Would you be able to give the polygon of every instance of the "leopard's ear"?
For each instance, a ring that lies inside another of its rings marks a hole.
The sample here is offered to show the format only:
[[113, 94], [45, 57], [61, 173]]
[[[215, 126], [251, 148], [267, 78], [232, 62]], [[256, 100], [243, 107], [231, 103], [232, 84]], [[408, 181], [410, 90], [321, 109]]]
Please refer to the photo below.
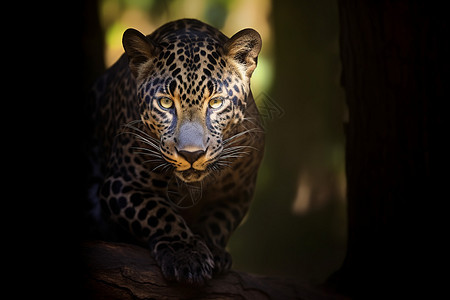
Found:
[[252, 29], [248, 28], [240, 31], [235, 34], [225, 43], [224, 47], [225, 53], [235, 61], [238, 65], [239, 69], [246, 77], [250, 78], [257, 65], [257, 58], [262, 46], [262, 42], [261, 37], [258, 32]]
[[136, 78], [138, 78], [140, 72], [139, 71], [142, 66], [152, 58], [158, 54], [159, 50], [157, 44], [153, 42], [150, 38], [145, 36], [137, 30], [130, 28], [125, 31], [123, 35], [122, 42], [125, 51], [128, 57], [129, 61], [129, 66], [131, 71]]

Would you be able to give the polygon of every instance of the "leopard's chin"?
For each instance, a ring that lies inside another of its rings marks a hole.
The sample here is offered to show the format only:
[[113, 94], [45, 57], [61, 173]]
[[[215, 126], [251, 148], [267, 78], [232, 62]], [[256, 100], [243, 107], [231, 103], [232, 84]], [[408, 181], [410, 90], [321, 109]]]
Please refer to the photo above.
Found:
[[178, 178], [187, 183], [192, 182], [197, 182], [202, 181], [205, 177], [209, 175], [209, 171], [204, 171], [196, 170], [192, 168], [189, 169], [184, 171], [175, 171], [175, 174]]

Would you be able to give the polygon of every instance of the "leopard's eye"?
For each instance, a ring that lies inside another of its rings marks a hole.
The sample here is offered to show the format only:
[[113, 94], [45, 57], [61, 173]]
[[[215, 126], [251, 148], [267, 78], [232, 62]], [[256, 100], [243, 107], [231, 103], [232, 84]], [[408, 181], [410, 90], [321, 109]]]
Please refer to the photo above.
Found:
[[223, 103], [223, 100], [220, 98], [214, 98], [209, 101], [209, 107], [213, 109], [216, 109], [221, 107]]
[[163, 98], [158, 99], [159, 105], [163, 108], [168, 109], [172, 108], [174, 104], [173, 100], [170, 100], [172, 99], [165, 97], [161, 97]]

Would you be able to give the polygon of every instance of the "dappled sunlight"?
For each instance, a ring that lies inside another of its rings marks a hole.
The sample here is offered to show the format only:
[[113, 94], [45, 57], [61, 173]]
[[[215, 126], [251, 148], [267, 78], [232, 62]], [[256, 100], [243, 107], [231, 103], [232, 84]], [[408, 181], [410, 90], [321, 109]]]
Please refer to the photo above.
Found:
[[308, 213], [312, 210], [317, 210], [321, 209], [327, 205], [330, 205], [330, 202], [335, 201], [344, 202], [346, 195], [346, 181], [344, 171], [336, 175], [332, 173], [324, 174], [315, 174], [313, 177], [308, 171], [304, 170], [300, 173], [298, 181], [296, 195], [292, 205], [292, 210], [295, 215], [303, 215]]

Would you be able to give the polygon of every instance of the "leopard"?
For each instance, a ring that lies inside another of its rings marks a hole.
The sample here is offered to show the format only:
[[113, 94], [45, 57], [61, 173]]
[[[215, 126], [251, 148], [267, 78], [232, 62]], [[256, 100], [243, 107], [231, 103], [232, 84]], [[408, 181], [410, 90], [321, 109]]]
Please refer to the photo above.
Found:
[[250, 28], [243, 29], [229, 38], [216, 28], [196, 19], [181, 19], [164, 24], [148, 36], [131, 27], [122, 34], [124, 54], [97, 79], [91, 91], [90, 118], [93, 125], [89, 145], [89, 160], [91, 165], [90, 186], [88, 192], [92, 208], [90, 212], [103, 232], [119, 232], [129, 240], [146, 247], [161, 269], [162, 274], [167, 281], [191, 285], [202, 285], [218, 274], [226, 273], [232, 266], [232, 258], [226, 246], [231, 236], [248, 212], [254, 194], [258, 170], [263, 157], [265, 138], [261, 118], [250, 87], [250, 79], [256, 67], [262, 41], [258, 32]]

